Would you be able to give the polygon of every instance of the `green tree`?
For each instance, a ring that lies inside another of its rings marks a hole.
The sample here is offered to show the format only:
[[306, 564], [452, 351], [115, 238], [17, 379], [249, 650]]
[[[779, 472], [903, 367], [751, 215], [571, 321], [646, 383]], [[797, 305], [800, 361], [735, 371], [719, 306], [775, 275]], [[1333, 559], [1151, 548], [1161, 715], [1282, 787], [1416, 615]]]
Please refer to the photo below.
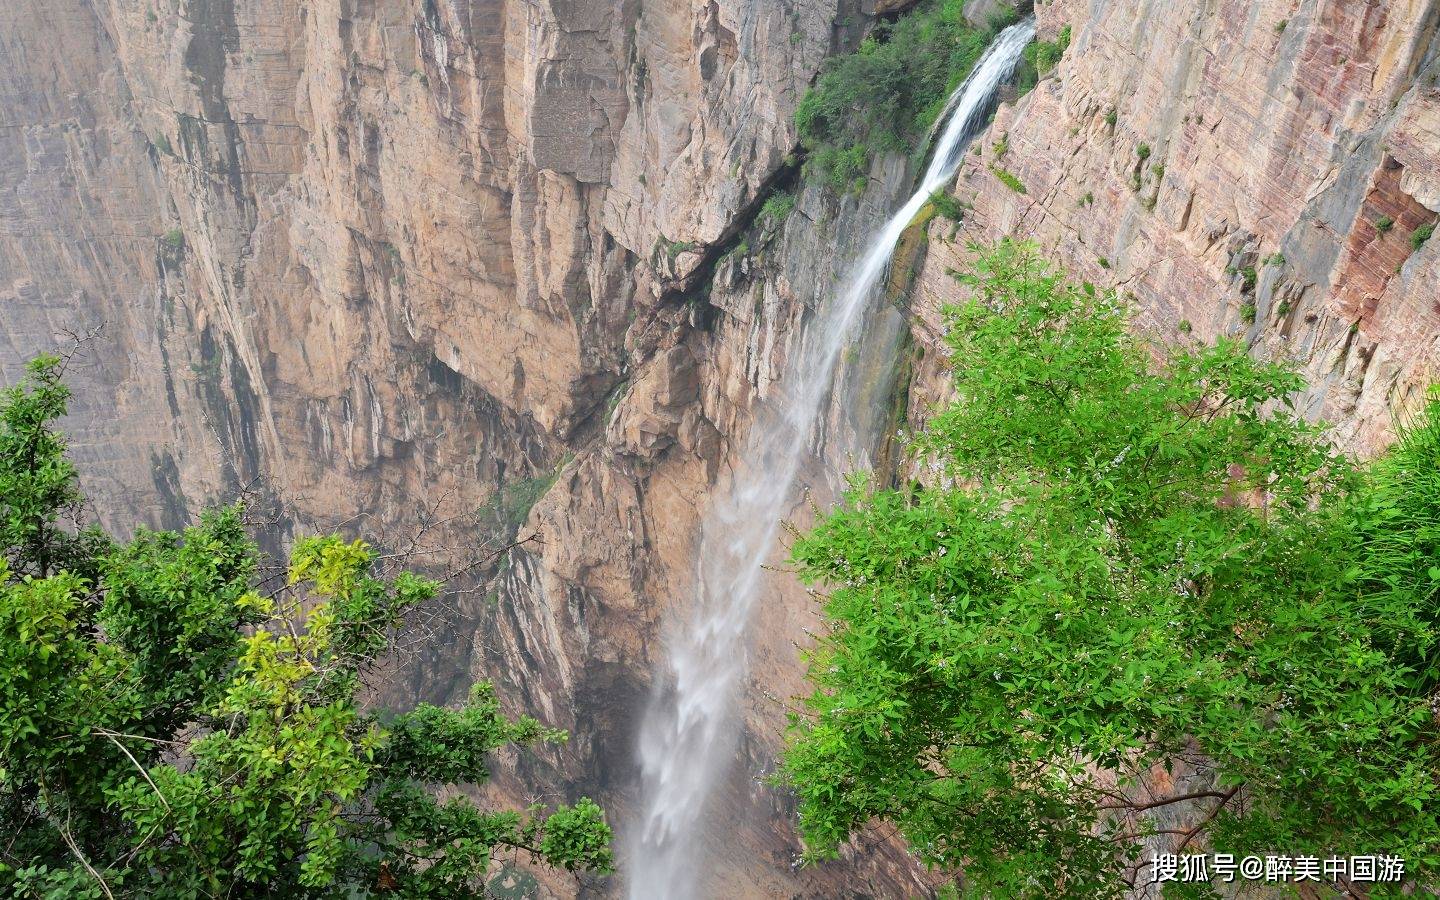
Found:
[[42, 356], [33, 361], [27, 369], [34, 391], [18, 385], [0, 392], [0, 540], [13, 575], [43, 577], [62, 568], [82, 575], [93, 575], [88, 566], [105, 551], [105, 538], [95, 529], [81, 529], [81, 499], [73, 465], [63, 456], [64, 438], [48, 427], [49, 422], [64, 414], [71, 393], [62, 381], [65, 360], [55, 356]]
[[822, 75], [797, 106], [795, 119], [802, 144], [807, 152], [806, 172], [825, 178], [838, 193], [865, 177], [872, 154], [911, 151], [943, 110], [945, 101], [978, 61], [993, 35], [1014, 17], [1009, 13], [980, 30], [969, 25], [963, 17], [963, 0], [928, 0], [892, 23], [880, 22], [855, 52], [827, 59]]
[[948, 311], [956, 399], [914, 443], [917, 465], [930, 468], [926, 483], [882, 491], [861, 482], [792, 549], [800, 574], [822, 589], [829, 630], [808, 658], [813, 691], [794, 720], [782, 772], [799, 796], [800, 827], [812, 857], [823, 857], [872, 819], [894, 822], [924, 862], [960, 872], [966, 890], [998, 896], [1114, 897], [1149, 874], [1146, 842], [1180, 852], [1402, 854], [1412, 877], [1428, 882], [1440, 864], [1440, 744], [1436, 620], [1440, 570], [1440, 401], [1433, 401], [1385, 458], [1364, 467], [1348, 462], [1290, 408], [1302, 380], [1284, 366], [1253, 361], [1236, 342], [1168, 353], [1129, 333], [1123, 305], [1112, 295], [1065, 282], [1026, 245], [1007, 243], [979, 255], [968, 305]]
[[32, 363], [28, 380], [0, 396], [0, 481], [5, 515], [0, 564], [0, 893], [18, 897], [481, 896], [494, 850], [515, 848], [544, 863], [572, 870], [610, 871], [610, 831], [599, 808], [587, 799], [551, 810], [487, 811], [460, 794], [442, 802], [428, 789], [435, 785], [475, 785], [488, 779], [487, 753], [506, 745], [562, 741], [565, 733], [503, 714], [491, 685], [479, 682], [459, 710], [426, 705], [384, 719], [358, 702], [365, 675], [379, 665], [409, 610], [437, 595], [439, 584], [406, 571], [383, 572], [366, 544], [326, 535], [297, 541], [283, 582], [258, 577], [259, 556], [236, 506], [212, 511], [182, 534], [141, 530], [128, 544], [65, 529], [61, 515], [80, 501], [63, 436], [50, 426], [67, 408], [60, 359], [43, 356]]

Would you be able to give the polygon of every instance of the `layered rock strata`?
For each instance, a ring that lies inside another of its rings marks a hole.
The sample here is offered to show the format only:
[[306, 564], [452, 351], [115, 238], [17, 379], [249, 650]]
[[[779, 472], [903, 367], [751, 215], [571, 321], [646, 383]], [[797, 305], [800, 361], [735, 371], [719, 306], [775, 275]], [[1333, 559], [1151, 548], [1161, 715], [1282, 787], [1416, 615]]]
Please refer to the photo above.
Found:
[[[791, 232], [755, 220], [766, 195], [795, 180], [793, 109], [824, 57], [857, 41], [871, 10], [857, 0], [618, 2], [592, 0], [320, 0], [19, 0], [0, 9], [0, 197], [0, 288], [7, 381], [32, 352], [66, 342], [55, 332], [105, 326], [73, 369], [78, 399], [69, 427], [88, 490], [108, 525], [178, 525], [246, 485], [284, 510], [276, 547], [297, 532], [339, 526], [393, 545], [424, 526], [435, 549], [434, 568], [508, 535], [494, 520], [537, 538], [507, 556], [502, 576], [443, 612], [442, 642], [395, 674], [385, 699], [456, 698], [473, 677], [496, 678], [512, 706], [574, 733], [564, 750], [515, 757], [496, 783], [509, 802], [594, 794], [625, 822], [634, 726], [657, 651], [657, 623], [688, 595], [698, 518], [756, 401], [762, 402], [842, 257], [828, 251], [829, 237], [858, 228], [860, 204], [810, 196], [802, 206], [827, 224]], [[727, 822], [726, 881], [738, 893], [827, 893], [864, 878], [879, 892], [910, 883], [909, 866], [884, 856], [797, 875], [783, 801], [748, 778], [769, 760], [782, 710], [767, 703]], [[756, 670], [757, 678], [795, 689], [793, 651], [809, 613], [795, 595], [772, 610], [783, 621]], [[905, 176], [893, 166], [862, 206], [883, 211]], [[855, 430], [841, 407], [816, 445], [838, 443]], [[555, 894], [616, 888], [545, 877]], [[534, 509], [499, 507], [549, 485]]]
[[[1038, 7], [1044, 38], [1071, 27], [1071, 46], [1055, 72], [1020, 102], [1000, 109], [984, 147], [963, 168], [954, 191], [974, 208], [955, 238], [941, 226], [932, 227], [932, 250], [913, 290], [917, 339], [938, 351], [939, 311], [962, 293], [945, 271], [965, 267], [965, 242], [1027, 235], [1069, 272], [1134, 298], [1143, 328], [1171, 342], [1209, 341], [1222, 334], [1241, 338], [1258, 353], [1294, 360], [1310, 381], [1302, 406], [1309, 415], [1332, 423], [1344, 447], [1367, 454], [1384, 447], [1436, 378], [1440, 309], [1434, 302], [1440, 271], [1440, 243], [1422, 240], [1440, 212], [1440, 98], [1436, 3], [1296, 1], [1279, 3], [1157, 4], [1054, 2]], [[926, 390], [915, 392], [915, 413], [943, 392], [942, 353], [930, 354]], [[996, 171], [1013, 174], [1024, 193], [1004, 184]]]

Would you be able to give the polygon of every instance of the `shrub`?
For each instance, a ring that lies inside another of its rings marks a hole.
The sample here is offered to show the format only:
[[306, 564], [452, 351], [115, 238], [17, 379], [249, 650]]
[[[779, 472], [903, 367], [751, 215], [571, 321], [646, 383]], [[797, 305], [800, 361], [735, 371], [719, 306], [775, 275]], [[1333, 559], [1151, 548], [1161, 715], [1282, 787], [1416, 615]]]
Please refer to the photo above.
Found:
[[[534, 506], [552, 487], [565, 463], [563, 461], [551, 471], [527, 478], [523, 478], [508, 482], [495, 491], [481, 508], [479, 518], [481, 523], [494, 529], [506, 541], [512, 538], [524, 524]], [[617, 402], [620, 395], [618, 390], [615, 396]]]
[[673, 266], [679, 255], [693, 249], [697, 246], [695, 242], [676, 240], [670, 240], [662, 234], [657, 239], [656, 247], [657, 251], [663, 248], [666, 257]]
[[179, 227], [168, 229], [163, 235], [161, 239], [166, 248], [172, 251], [178, 251], [184, 247], [185, 241], [183, 232]]
[[[926, 864], [963, 874], [974, 896], [1111, 898], [1128, 894], [1127, 873], [1184, 844], [1239, 857], [1277, 847], [1309, 855], [1364, 853], [1373, 845], [1407, 858], [1407, 875], [1431, 884], [1439, 866], [1434, 843], [1440, 808], [1440, 724], [1429, 706], [1439, 683], [1440, 401], [1433, 401], [1383, 460], [1363, 468], [1347, 461], [1291, 405], [1303, 379], [1283, 365], [1255, 361], [1237, 340], [1164, 352], [1130, 332], [1123, 305], [1111, 294], [1065, 282], [1025, 247], [1005, 244], [981, 256], [969, 284], [974, 300], [948, 314], [956, 396], [914, 443], [914, 458], [932, 468], [930, 483], [887, 489], [857, 479], [841, 504], [793, 543], [792, 560], [822, 603], [827, 627], [806, 662], [813, 691], [794, 716], [781, 770], [796, 793], [808, 860], [833, 855], [842, 841], [878, 820], [892, 824]], [[1192, 771], [1195, 764], [1208, 778], [1149, 781], [1146, 773]]]
[[1032, 66], [1036, 77], [1045, 77], [1059, 62], [1068, 48], [1071, 38], [1071, 27], [1067, 25], [1060, 30], [1056, 41], [1051, 42], [1037, 40], [1024, 50], [1024, 59]]
[[844, 148], [836, 146], [822, 146], [813, 151], [806, 161], [805, 168], [808, 174], [821, 176], [835, 193], [845, 193], [857, 179], [865, 180], [870, 162], [869, 150], [862, 144], [857, 143]]
[[1025, 48], [1012, 76], [1011, 81], [1018, 97], [1022, 97], [1028, 94], [1039, 82], [1041, 75], [1036, 65], [1035, 58], [1035, 45], [1032, 43]]
[[1255, 302], [1247, 302], [1241, 305], [1240, 316], [1243, 322], [1248, 325], [1254, 324], [1257, 317], [1257, 308]]
[[1378, 233], [1383, 235], [1389, 232], [1394, 227], [1394, 219], [1388, 216], [1383, 216], [1374, 221], [1374, 226]]
[[777, 192], [770, 195], [763, 204], [760, 213], [760, 219], [777, 224], [782, 223], [792, 212], [796, 204], [796, 199], [793, 193], [786, 192]]
[[960, 222], [964, 217], [965, 210], [960, 200], [943, 189], [938, 190], [931, 196], [929, 201], [937, 214], [954, 222]]
[[1151, 146], [1147, 143], [1142, 143], [1137, 146], [1136, 153], [1141, 161], [1147, 160], [1151, 154]]
[[[853, 163], [874, 153], [909, 152], [921, 139], [944, 107], [945, 101], [983, 53], [994, 32], [974, 29], [965, 22], [958, 0], [930, 0], [892, 24], [881, 23], [856, 52], [828, 60], [817, 83], [798, 104], [795, 118], [802, 145], [809, 151], [806, 167], [810, 174], [825, 178], [837, 192], [849, 186], [862, 168]], [[848, 167], [846, 174], [835, 174], [836, 167]]]
[[1017, 176], [1003, 168], [992, 164], [989, 168], [992, 172], [999, 180], [1013, 191], [1020, 194], [1026, 194], [1027, 192], [1024, 185]]
[[27, 381], [0, 394], [0, 820], [7, 824], [0, 862], [0, 895], [8, 897], [359, 897], [388, 882], [398, 896], [482, 897], [493, 855], [525, 851], [533, 860], [572, 870], [610, 871], [609, 830], [598, 807], [587, 799], [552, 809], [489, 810], [463, 794], [436, 797], [441, 785], [477, 785], [490, 778], [488, 755], [504, 746], [563, 742], [565, 735], [527, 717], [507, 717], [490, 683], [475, 683], [463, 705], [383, 713], [371, 708], [377, 677], [411, 613], [435, 600], [442, 585], [394, 565], [412, 554], [383, 554], [335, 535], [300, 538], [278, 573], [267, 573], [238, 506], [210, 511], [182, 533], [137, 529], [126, 543], [91, 529], [56, 528], [80, 501], [76, 471], [66, 458], [64, 436], [50, 429], [68, 401], [58, 357], [32, 361]]
[[1435, 226], [1434, 223], [1427, 223], [1417, 228], [1410, 236], [1410, 242], [1413, 249], [1418, 251], [1423, 244], [1430, 239], [1433, 234]]

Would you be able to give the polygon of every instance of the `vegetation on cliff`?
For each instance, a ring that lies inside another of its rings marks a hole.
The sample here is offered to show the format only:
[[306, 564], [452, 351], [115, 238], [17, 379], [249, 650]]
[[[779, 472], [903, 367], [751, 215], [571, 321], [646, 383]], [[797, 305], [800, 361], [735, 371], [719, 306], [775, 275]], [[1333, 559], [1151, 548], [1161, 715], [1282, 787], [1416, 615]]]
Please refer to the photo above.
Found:
[[408, 612], [435, 596], [440, 585], [396, 567], [363, 543], [329, 535], [297, 541], [288, 566], [266, 574], [237, 507], [215, 510], [182, 534], [141, 530], [127, 543], [74, 524], [81, 500], [63, 436], [51, 427], [68, 405], [60, 359], [43, 356], [30, 365], [28, 382], [0, 394], [0, 836], [0, 894], [21, 897], [420, 896], [481, 897], [494, 850], [514, 850], [563, 868], [608, 871], [610, 828], [589, 799], [551, 810], [486, 811], [461, 794], [440, 802], [427, 785], [474, 785], [489, 778], [486, 755], [499, 747], [563, 740], [531, 718], [507, 718], [488, 684], [476, 684], [459, 710], [423, 704], [408, 712], [381, 715], [361, 708], [366, 676], [381, 667]]
[[1037, 39], [1026, 48], [1020, 65], [1017, 69], [1014, 79], [1018, 93], [1023, 96], [1035, 87], [1039, 80], [1051, 72], [1059, 62], [1070, 45], [1072, 34], [1071, 26], [1067, 25], [1062, 27], [1058, 33], [1055, 41]]
[[1126, 309], [1110, 294], [1066, 282], [1024, 245], [1008, 243], [978, 255], [970, 304], [948, 311], [957, 398], [914, 443], [927, 483], [884, 491], [861, 482], [792, 549], [800, 574], [820, 591], [830, 628], [808, 659], [813, 691], [796, 717], [782, 770], [800, 799], [800, 827], [812, 857], [823, 857], [872, 819], [893, 821], [926, 863], [964, 872], [964, 887], [993, 896], [1115, 896], [1150, 874], [1143, 841], [1154, 836], [1176, 851], [1265, 855], [1397, 854], [1423, 883], [1440, 868], [1440, 644], [1435, 633], [1440, 584], [1440, 400], [1434, 400], [1385, 457], [1364, 465], [1345, 459], [1289, 406], [1303, 382], [1285, 366], [1253, 361], [1236, 342], [1164, 352], [1128, 332]]
[[945, 101], [974, 66], [997, 31], [1014, 19], [1011, 12], [982, 30], [969, 25], [963, 17], [963, 0], [930, 0], [893, 23], [879, 23], [855, 53], [830, 58], [819, 80], [797, 106], [796, 121], [802, 144], [807, 151], [806, 170], [809, 175], [825, 178], [837, 192], [863, 186], [870, 159], [876, 153], [913, 151], [944, 108]]

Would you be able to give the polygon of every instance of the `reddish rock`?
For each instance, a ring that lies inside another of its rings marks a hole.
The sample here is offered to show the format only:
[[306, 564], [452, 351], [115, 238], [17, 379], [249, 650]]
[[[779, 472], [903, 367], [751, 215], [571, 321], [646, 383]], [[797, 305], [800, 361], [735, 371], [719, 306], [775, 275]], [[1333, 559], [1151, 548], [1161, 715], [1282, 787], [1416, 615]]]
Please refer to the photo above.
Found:
[[[1303, 405], [1310, 414], [1333, 421], [1342, 443], [1372, 453], [1393, 437], [1392, 417], [1412, 407], [1434, 376], [1437, 241], [1413, 253], [1408, 235], [1440, 208], [1440, 122], [1435, 84], [1417, 79], [1416, 70], [1435, 34], [1424, 3], [1322, 2], [1316, 7], [1224, 0], [1211, 7], [1060, 2], [1038, 6], [1044, 33], [1070, 24], [1073, 43], [1055, 72], [1019, 103], [1000, 109], [992, 132], [1009, 132], [1009, 151], [1002, 164], [1027, 187], [1022, 196], [991, 175], [992, 153], [969, 157], [953, 189], [975, 209], [954, 242], [934, 229], [926, 268], [916, 286], [917, 337], [932, 344], [940, 326], [938, 310], [961, 292], [945, 271], [965, 267], [965, 242], [1012, 235], [1031, 238], [1070, 273], [1135, 296], [1141, 327], [1177, 341], [1241, 334], [1259, 353], [1294, 358], [1312, 383]], [[945, 389], [943, 372], [931, 365], [912, 401], [917, 412]], [[1377, 237], [1373, 223], [1384, 214], [1396, 220], [1390, 234]]]

